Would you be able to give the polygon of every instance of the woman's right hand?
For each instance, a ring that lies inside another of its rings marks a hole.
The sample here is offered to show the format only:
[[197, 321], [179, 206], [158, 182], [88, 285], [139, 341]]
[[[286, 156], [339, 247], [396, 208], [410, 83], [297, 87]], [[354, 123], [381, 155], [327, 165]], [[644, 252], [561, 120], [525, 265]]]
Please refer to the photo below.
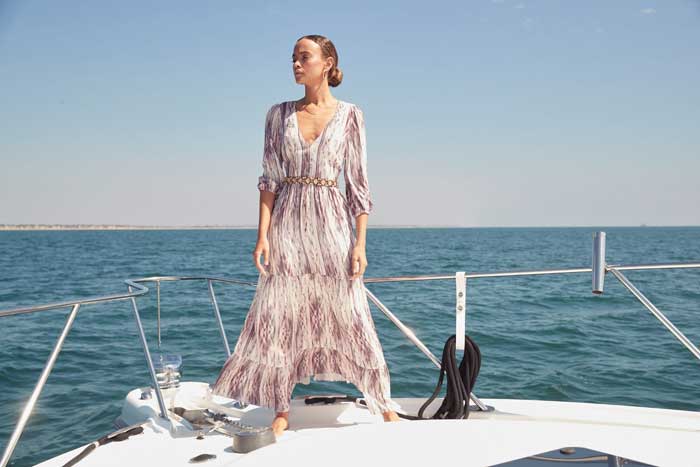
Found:
[[267, 271], [263, 267], [260, 261], [260, 255], [262, 254], [264, 258], [264, 265], [269, 267], [269, 244], [266, 236], [258, 239], [256, 246], [253, 253], [254, 260], [254, 264], [261, 274], [267, 275]]

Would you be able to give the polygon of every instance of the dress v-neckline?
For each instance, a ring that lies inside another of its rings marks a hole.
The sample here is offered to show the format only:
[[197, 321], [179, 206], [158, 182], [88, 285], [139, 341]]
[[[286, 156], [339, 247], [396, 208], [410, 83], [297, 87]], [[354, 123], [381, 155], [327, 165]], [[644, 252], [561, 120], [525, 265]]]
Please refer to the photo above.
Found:
[[290, 101], [293, 111], [293, 116], [297, 132], [298, 137], [303, 144], [307, 146], [312, 146], [322, 138], [330, 124], [334, 121], [340, 110], [342, 103], [341, 99], [337, 99], [336, 109], [331, 117], [324, 127], [322, 131], [313, 141], [309, 142], [305, 140], [300, 128], [299, 121], [297, 116], [296, 101]]

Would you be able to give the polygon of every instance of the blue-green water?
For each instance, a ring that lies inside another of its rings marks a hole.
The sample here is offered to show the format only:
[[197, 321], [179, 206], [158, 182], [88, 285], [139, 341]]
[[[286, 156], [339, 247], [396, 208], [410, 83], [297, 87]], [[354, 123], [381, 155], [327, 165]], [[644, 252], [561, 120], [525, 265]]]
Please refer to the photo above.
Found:
[[[483, 363], [475, 391], [481, 397], [582, 401], [699, 410], [700, 363], [609, 274], [604, 296], [592, 296], [590, 273], [558, 276], [470, 280], [468, 287], [468, 332], [482, 349]], [[255, 281], [258, 273], [251, 261], [256, 232], [252, 230], [102, 231], [0, 232], [0, 310], [127, 291], [124, 279], [160, 275], [206, 275]], [[700, 261], [700, 227], [588, 228], [368, 229], [368, 266], [365, 277], [427, 274], [590, 266], [592, 231], [607, 231], [608, 263], [623, 264]], [[94, 440], [111, 431], [125, 395], [132, 389], [150, 383], [129, 300], [82, 307], [10, 465], [28, 466]], [[69, 313], [67, 309], [0, 319], [0, 451], [4, 448]], [[184, 379], [213, 382], [226, 357], [214, 320], [205, 282], [163, 282], [161, 289], [163, 351], [182, 353]], [[366, 284], [439, 357], [446, 338], [454, 332], [454, 280], [399, 283]], [[693, 342], [700, 343], [700, 270], [627, 271], [627, 275]], [[372, 305], [374, 318], [392, 376], [392, 396], [428, 398], [437, 382], [438, 370]], [[233, 348], [255, 289], [217, 284], [216, 290], [229, 340]], [[156, 349], [155, 287], [138, 301], [152, 351]], [[310, 386], [297, 385], [293, 396], [315, 392], [340, 391], [362, 395], [350, 384], [313, 382]]]

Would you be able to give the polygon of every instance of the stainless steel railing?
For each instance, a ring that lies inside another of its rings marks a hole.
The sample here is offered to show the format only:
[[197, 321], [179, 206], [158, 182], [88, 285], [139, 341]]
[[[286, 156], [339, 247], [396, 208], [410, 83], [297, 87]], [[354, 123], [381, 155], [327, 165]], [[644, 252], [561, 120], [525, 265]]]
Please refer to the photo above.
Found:
[[157, 309], [158, 343], [160, 347], [160, 282], [167, 281], [180, 281], [203, 280], [207, 281], [217, 320], [225, 346], [226, 351], [229, 356], [230, 352], [213, 287], [214, 282], [243, 285], [256, 286], [253, 282], [222, 278], [202, 276], [198, 277], [186, 277], [158, 276], [125, 281], [128, 288], [128, 294], [119, 294], [17, 308], [4, 311], [0, 311], [0, 318], [32, 313], [53, 311], [70, 307], [71, 309], [64, 326], [53, 348], [29, 399], [22, 411], [16, 426], [8, 441], [0, 461], [0, 467], [6, 467], [9, 462], [45, 384], [79, 311], [83, 305], [102, 303], [125, 300], [131, 301], [137, 327], [148, 363], [148, 369], [157, 395], [160, 411], [160, 416], [169, 419], [160, 388], [157, 382], [156, 376], [135, 298], [150, 292], [148, 288], [141, 284], [155, 281], [157, 285]]
[[[256, 287], [256, 282], [205, 276], [179, 277], [173, 276], [155, 276], [145, 278], [126, 280], [128, 293], [12, 309], [0, 312], [0, 318], [23, 314], [51, 311], [71, 307], [71, 311], [34, 389], [21, 414], [0, 461], [0, 467], [5, 467], [9, 462], [34, 407], [80, 309], [84, 305], [123, 300], [130, 300], [152, 382], [155, 389], [162, 417], [169, 419], [162, 394], [159, 387], [145, 334], [136, 302], [136, 298], [150, 292], [144, 283], [156, 283], [157, 299], [157, 315], [158, 347], [161, 343], [160, 324], [160, 283], [170, 281], [206, 281], [216, 320], [228, 357], [231, 353], [213, 286], [215, 282]], [[459, 273], [465, 282], [464, 289], [467, 281], [479, 278], [496, 278], [581, 273], [593, 273], [593, 293], [599, 294], [603, 293], [603, 280], [605, 273], [610, 272], [700, 361], [700, 350], [645, 296], [623, 275], [622, 271], [631, 270], [677, 269], [700, 268], [700, 262], [630, 265], [609, 265], [605, 263], [605, 232], [594, 233], [593, 262], [592, 267], [491, 272]], [[401, 322], [372, 292], [365, 288], [368, 297], [401, 331], [405, 336], [440, 369], [442, 363], [415, 335], [412, 330]], [[363, 278], [364, 283], [399, 282], [434, 280], [455, 280], [456, 274]], [[472, 399], [480, 410], [490, 410], [477, 397], [471, 394]]]

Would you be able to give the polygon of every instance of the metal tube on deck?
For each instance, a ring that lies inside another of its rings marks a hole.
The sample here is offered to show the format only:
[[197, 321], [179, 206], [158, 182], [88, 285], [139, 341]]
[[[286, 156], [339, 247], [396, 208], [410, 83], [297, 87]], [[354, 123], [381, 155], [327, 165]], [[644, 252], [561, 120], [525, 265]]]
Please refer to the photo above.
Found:
[[606, 270], [605, 253], [605, 240], [606, 236], [605, 232], [600, 231], [593, 234], [593, 240], [592, 269], [592, 293], [597, 294], [602, 294], [604, 287], [604, 279]]

